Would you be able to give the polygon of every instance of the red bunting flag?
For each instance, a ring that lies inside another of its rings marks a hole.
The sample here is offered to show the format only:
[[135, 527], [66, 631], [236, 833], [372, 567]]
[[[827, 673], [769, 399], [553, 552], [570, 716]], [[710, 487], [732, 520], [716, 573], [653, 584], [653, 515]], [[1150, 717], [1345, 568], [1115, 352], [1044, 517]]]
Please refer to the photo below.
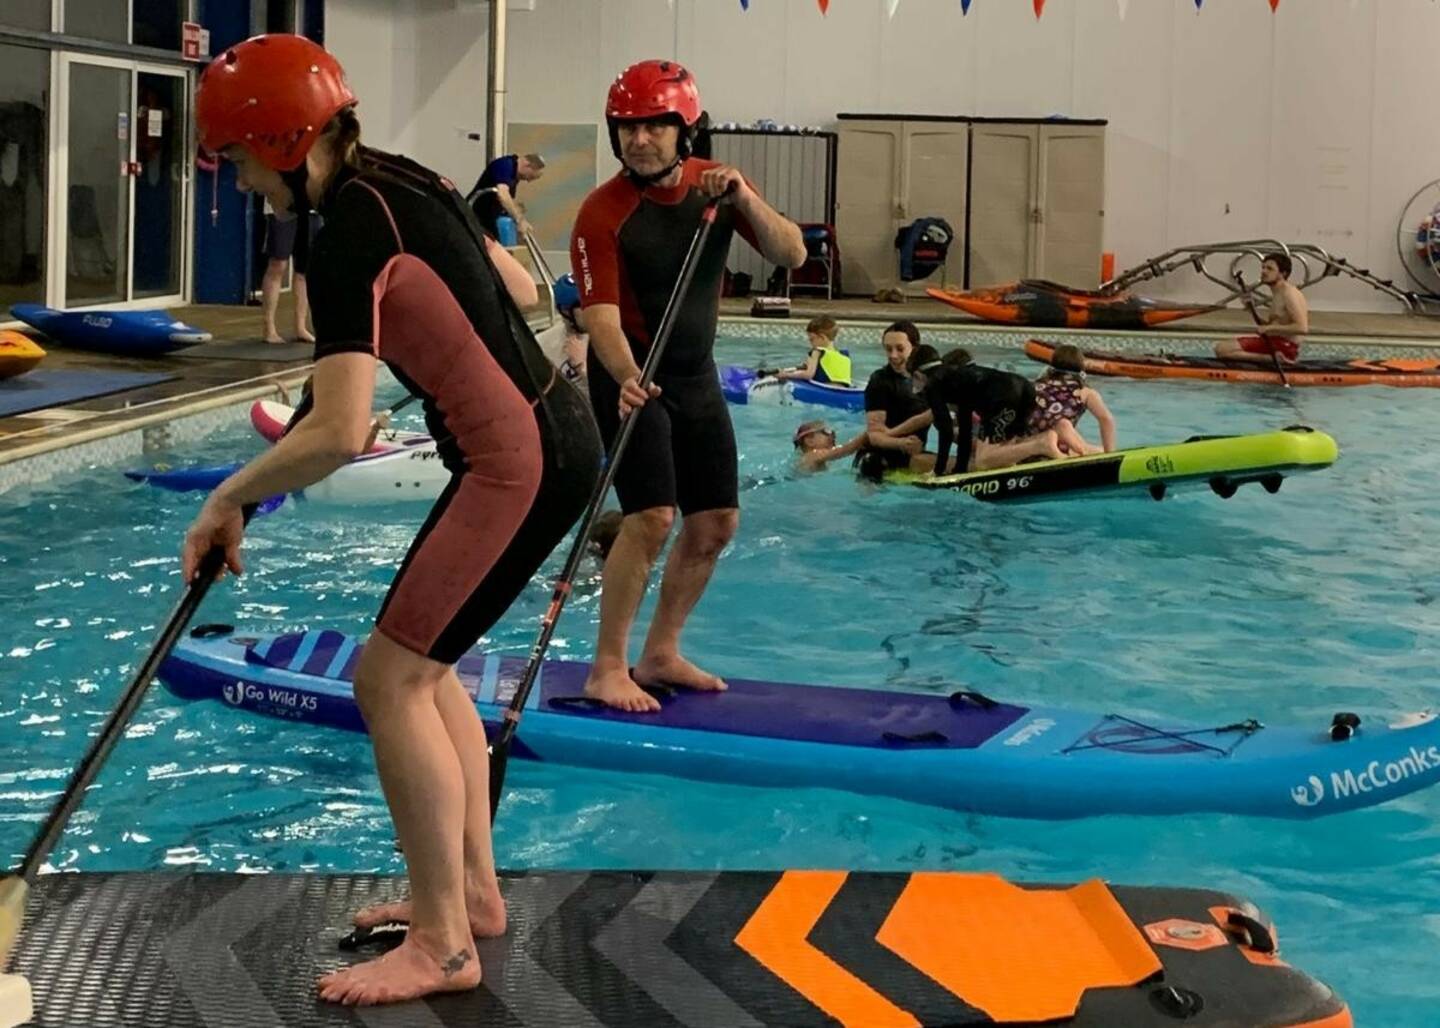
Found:
[[1271, 8], [1273, 14], [1278, 8], [1280, 0], [1268, 0]]
[[1042, 16], [1045, 0], [1034, 0], [1034, 10], [1036, 18], [1038, 19]]
[[828, 14], [829, 0], [817, 0], [820, 12], [824, 15]]

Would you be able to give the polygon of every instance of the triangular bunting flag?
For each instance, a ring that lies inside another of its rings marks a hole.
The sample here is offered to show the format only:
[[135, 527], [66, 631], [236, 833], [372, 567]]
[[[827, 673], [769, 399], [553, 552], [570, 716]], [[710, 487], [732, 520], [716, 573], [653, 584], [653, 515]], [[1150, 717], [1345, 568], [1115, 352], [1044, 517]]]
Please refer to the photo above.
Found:
[[740, 0], [740, 5], [742, 8], [742, 10], [748, 11], [749, 4], [749, 0]]
[[1200, 11], [1204, 0], [1195, 0], [1195, 6], [1198, 13]]
[[1119, 14], [1120, 19], [1123, 21], [1127, 15], [1128, 5], [1128, 0], [1118, 0]]
[[828, 13], [829, 0], [817, 0], [819, 9], [823, 16]]
[[1278, 8], [1280, 0], [1269, 0], [1270, 5], [1272, 12], [1275, 12]]
[[889, 19], [893, 19], [899, 4], [900, 0], [887, 0], [888, 14]]
[[968, 11], [971, 4], [972, 0], [961, 0], [962, 15], [968, 15]]
[[1045, 0], [1034, 0], [1034, 10], [1036, 18], [1038, 19], [1042, 16]]

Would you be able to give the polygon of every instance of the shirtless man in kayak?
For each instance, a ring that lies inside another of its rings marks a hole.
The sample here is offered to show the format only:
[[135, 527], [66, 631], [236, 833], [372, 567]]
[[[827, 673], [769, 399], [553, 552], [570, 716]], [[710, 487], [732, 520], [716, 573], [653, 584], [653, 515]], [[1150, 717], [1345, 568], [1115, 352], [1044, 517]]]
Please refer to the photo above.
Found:
[[1246, 361], [1270, 365], [1273, 353], [1286, 363], [1295, 363], [1308, 328], [1308, 304], [1302, 292], [1288, 280], [1293, 267], [1290, 257], [1282, 253], [1271, 253], [1264, 258], [1261, 268], [1261, 283], [1272, 290], [1272, 300], [1268, 312], [1262, 315], [1258, 333], [1220, 342], [1215, 347], [1216, 356], [1222, 360]]

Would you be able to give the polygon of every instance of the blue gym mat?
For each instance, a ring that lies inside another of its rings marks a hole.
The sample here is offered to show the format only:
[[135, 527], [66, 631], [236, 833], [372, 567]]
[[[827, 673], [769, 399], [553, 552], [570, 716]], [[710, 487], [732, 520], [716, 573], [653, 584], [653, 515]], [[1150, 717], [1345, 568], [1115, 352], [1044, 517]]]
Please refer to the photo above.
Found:
[[179, 376], [172, 374], [111, 371], [59, 370], [37, 370], [15, 378], [0, 382], [0, 418], [71, 403], [173, 380]]

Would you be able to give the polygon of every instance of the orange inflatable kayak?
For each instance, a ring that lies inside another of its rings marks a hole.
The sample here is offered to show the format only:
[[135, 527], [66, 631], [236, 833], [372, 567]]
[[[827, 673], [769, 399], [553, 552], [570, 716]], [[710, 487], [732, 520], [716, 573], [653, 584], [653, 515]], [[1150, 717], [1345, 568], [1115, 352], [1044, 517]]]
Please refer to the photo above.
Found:
[[[1090, 374], [1147, 379], [1166, 378], [1237, 383], [1282, 384], [1280, 374], [1266, 365], [1193, 356], [1130, 354], [1083, 350], [1086, 370]], [[1291, 386], [1335, 387], [1375, 385], [1440, 388], [1440, 359], [1397, 359], [1333, 361], [1303, 360], [1285, 365], [1285, 378]], [[1049, 365], [1056, 345], [1032, 339], [1025, 345], [1026, 356]]]
[[45, 357], [47, 352], [25, 335], [11, 330], [2, 330], [0, 334], [0, 380], [16, 377], [32, 369]]
[[1114, 329], [1141, 329], [1192, 316], [1214, 308], [1192, 305], [1176, 306], [1126, 293], [1109, 294], [1073, 289], [1056, 283], [1040, 280], [1025, 281], [970, 291], [931, 288], [926, 291], [933, 298], [987, 321], [1024, 326]]

